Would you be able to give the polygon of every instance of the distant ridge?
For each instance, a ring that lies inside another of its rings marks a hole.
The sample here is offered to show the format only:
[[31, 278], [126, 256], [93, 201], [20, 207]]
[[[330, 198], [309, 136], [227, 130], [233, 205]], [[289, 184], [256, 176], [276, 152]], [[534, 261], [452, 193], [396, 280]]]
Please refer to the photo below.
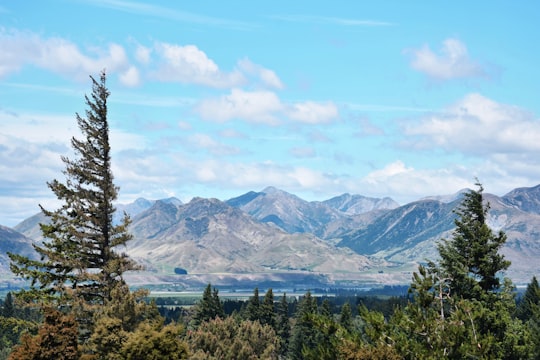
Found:
[[[303, 274], [297, 279], [316, 279], [318, 285], [338, 281], [369, 281], [383, 283], [408, 282], [414, 265], [437, 257], [436, 242], [451, 237], [454, 228], [455, 210], [460, 204], [464, 190], [452, 195], [432, 196], [400, 206], [390, 198], [376, 199], [357, 195], [345, 194], [322, 201], [308, 201], [272, 186], [258, 192], [252, 191], [226, 201], [196, 197], [186, 204], [175, 198], [156, 200], [137, 199], [133, 204], [118, 204], [117, 209], [130, 213], [133, 221], [130, 228], [134, 238], [126, 250], [146, 266], [152, 276], [173, 276], [175, 267], [186, 269], [188, 274], [183, 281], [191, 277], [203, 282], [210, 274], [224, 282], [237, 280], [240, 273], [243, 279], [279, 278], [284, 281], [294, 275]], [[501, 197], [484, 192], [485, 199], [490, 205], [488, 224], [494, 231], [503, 230], [509, 237], [502, 251], [512, 263], [507, 275], [519, 283], [527, 283], [533, 275], [540, 275], [540, 185], [532, 187], [517, 188]], [[42, 214], [36, 214], [11, 229], [3, 227], [0, 257], [0, 271], [7, 271], [5, 252], [12, 248], [32, 252], [31, 241], [41, 241], [38, 223], [46, 221]]]

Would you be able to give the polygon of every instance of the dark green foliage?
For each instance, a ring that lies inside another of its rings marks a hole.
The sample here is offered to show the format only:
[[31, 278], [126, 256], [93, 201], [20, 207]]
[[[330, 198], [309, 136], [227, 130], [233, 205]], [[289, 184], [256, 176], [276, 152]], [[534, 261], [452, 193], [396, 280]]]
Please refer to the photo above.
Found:
[[320, 311], [321, 315], [329, 318], [332, 317], [332, 311], [330, 302], [327, 298], [325, 299], [324, 299], [321, 305]]
[[286, 293], [284, 293], [277, 307], [276, 322], [276, 332], [280, 340], [280, 355], [285, 355], [288, 350], [290, 333], [291, 330], [290, 325], [289, 316], [288, 309], [289, 311], [289, 306], [287, 298]]
[[216, 318], [217, 317], [223, 318], [224, 314], [223, 307], [218, 295], [218, 291], [215, 287], [213, 290], [211, 284], [208, 284], [203, 293], [201, 301], [196, 305], [195, 309], [195, 313], [193, 317], [193, 325], [196, 327], [202, 323]]
[[309, 290], [299, 302], [296, 313], [294, 317], [294, 325], [292, 329], [288, 355], [290, 359], [304, 359], [303, 350], [306, 349], [312, 349], [317, 347], [317, 331], [315, 325], [315, 316], [317, 313], [316, 299], [311, 296], [311, 292]]
[[125, 254], [117, 252], [119, 248], [132, 238], [126, 230], [130, 219], [126, 216], [120, 225], [113, 225], [112, 218], [115, 209], [112, 202], [117, 199], [118, 189], [113, 183], [111, 165], [107, 111], [107, 99], [110, 93], [106, 87], [106, 77], [104, 71], [98, 81], [91, 77], [93, 85], [91, 97], [85, 97], [87, 106], [86, 118], [76, 115], [78, 125], [84, 138], [80, 139], [72, 138], [71, 144], [77, 159], [61, 158], [66, 166], [64, 173], [66, 179], [65, 184], [55, 179], [47, 184], [62, 204], [57, 210], [49, 211], [42, 208], [43, 213], [50, 219], [50, 224], [42, 224], [41, 229], [45, 240], [43, 245], [33, 245], [40, 256], [40, 260], [34, 260], [15, 254], [9, 254], [13, 273], [31, 281], [31, 287], [29, 291], [22, 292], [21, 295], [33, 300], [46, 301], [54, 300], [61, 303], [71, 303], [73, 298], [90, 304], [102, 304], [111, 297], [110, 293], [125, 271], [137, 268]]
[[272, 289], [270, 287], [267, 291], [264, 297], [262, 304], [260, 304], [259, 318], [259, 322], [263, 325], [268, 325], [277, 331], [276, 324], [276, 318], [274, 302], [274, 298]]
[[538, 310], [540, 305], [540, 287], [536, 276], [533, 276], [530, 283], [528, 284], [525, 292], [520, 300], [519, 305], [516, 310], [516, 316], [523, 321], [527, 321], [532, 318]]
[[339, 324], [348, 331], [352, 333], [354, 325], [353, 322], [353, 316], [350, 304], [349, 303], [345, 303], [342, 307], [339, 320]]
[[361, 312], [363, 323], [363, 338], [370, 348], [390, 347], [405, 359], [438, 359], [442, 358], [459, 359], [471, 358], [490, 359], [530, 359], [532, 354], [530, 332], [519, 319], [512, 319], [515, 303], [512, 283], [507, 279], [501, 284], [498, 273], [508, 268], [509, 264], [498, 252], [506, 238], [504, 233], [493, 234], [486, 223], [488, 207], [483, 205], [482, 186], [478, 183], [479, 189], [466, 194], [463, 203], [457, 211], [456, 228], [453, 238], [438, 245], [441, 258], [439, 263], [429, 262], [427, 267], [420, 266], [414, 274], [410, 288], [411, 302], [402, 308], [396, 308], [387, 322], [380, 313], [370, 312], [364, 307]]
[[0, 313], [2, 316], [7, 318], [16, 316], [15, 307], [13, 300], [13, 297], [11, 293], [12, 292], [8, 292], [3, 303], [2, 308]]
[[[124, 272], [139, 268], [128, 256], [120, 251], [132, 237], [127, 230], [130, 221], [126, 214], [119, 225], [113, 224], [114, 202], [117, 198], [118, 188], [113, 184], [109, 139], [109, 128], [107, 116], [107, 101], [109, 94], [106, 84], [105, 71], [97, 82], [92, 76], [92, 95], [85, 97], [87, 106], [86, 117], [75, 115], [83, 139], [72, 138], [71, 143], [76, 159], [63, 158], [65, 181], [53, 180], [47, 184], [62, 205], [54, 211], [41, 209], [50, 222], [40, 226], [44, 239], [43, 245], [33, 245], [41, 258], [34, 260], [15, 254], [10, 254], [12, 272], [30, 281], [30, 289], [19, 292], [17, 299], [29, 300], [45, 309], [45, 318], [37, 337], [25, 336], [20, 345], [14, 352], [15, 358], [64, 359], [78, 358], [81, 349], [84, 359], [103, 359], [122, 358], [117, 351], [141, 324], [160, 321], [156, 307], [145, 304], [141, 298], [147, 294], [131, 293], [123, 278]], [[67, 314], [59, 313], [50, 309], [60, 309]], [[61, 325], [62, 329], [54, 328]]]
[[458, 217], [455, 221], [456, 228], [452, 239], [443, 241], [438, 247], [440, 258], [440, 266], [446, 276], [451, 280], [449, 284], [452, 294], [465, 299], [479, 299], [483, 296], [496, 292], [500, 287], [499, 273], [507, 269], [510, 264], [499, 251], [506, 241], [506, 236], [501, 230], [495, 235], [485, 222], [489, 208], [489, 204], [484, 205], [482, 184], [477, 183], [478, 189], [469, 191], [465, 196], [459, 208], [455, 211]]
[[516, 310], [516, 314], [517, 318], [522, 320], [526, 324], [531, 336], [531, 346], [533, 354], [535, 354], [534, 359], [540, 359], [540, 287], [536, 276], [533, 276], [530, 283], [528, 284], [525, 292]]
[[253, 321], [258, 320], [259, 320], [260, 316], [260, 305], [259, 292], [257, 286], [254, 290], [253, 296], [251, 297], [250, 298], [247, 304], [244, 315], [245, 319]]

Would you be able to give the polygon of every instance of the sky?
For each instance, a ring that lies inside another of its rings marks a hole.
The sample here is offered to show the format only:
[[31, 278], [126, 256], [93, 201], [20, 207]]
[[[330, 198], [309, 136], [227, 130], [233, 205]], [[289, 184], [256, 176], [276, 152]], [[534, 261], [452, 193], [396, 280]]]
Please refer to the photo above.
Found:
[[79, 135], [75, 114], [86, 115], [85, 94], [91, 94], [91, 78], [106, 70], [109, 95], [108, 107], [114, 180], [120, 189], [118, 202], [127, 203], [139, 198], [158, 199], [174, 196], [185, 202], [196, 196], [226, 199], [273, 186], [314, 202], [347, 193], [377, 198], [390, 197], [402, 204], [427, 196], [451, 194], [480, 181], [487, 192], [502, 195], [518, 187], [534, 186], [540, 183], [540, 47], [540, 1], [474, 1], [216, 1], [82, 0], [0, 1], [0, 225], [13, 226], [39, 211], [39, 204], [53, 209], [58, 204], [46, 182], [62, 178], [62, 156], [73, 157], [70, 139]]

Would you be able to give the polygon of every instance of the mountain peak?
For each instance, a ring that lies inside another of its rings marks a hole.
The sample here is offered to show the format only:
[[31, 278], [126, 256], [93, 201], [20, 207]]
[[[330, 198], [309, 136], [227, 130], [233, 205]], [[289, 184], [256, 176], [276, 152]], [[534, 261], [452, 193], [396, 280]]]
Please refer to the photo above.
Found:
[[269, 194], [288, 194], [288, 193], [273, 186], [269, 186], [267, 187], [261, 191], [262, 193]]

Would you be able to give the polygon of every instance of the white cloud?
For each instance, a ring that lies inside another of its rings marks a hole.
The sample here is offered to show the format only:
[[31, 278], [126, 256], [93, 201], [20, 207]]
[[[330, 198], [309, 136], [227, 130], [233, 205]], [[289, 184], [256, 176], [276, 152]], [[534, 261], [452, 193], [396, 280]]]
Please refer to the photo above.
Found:
[[105, 67], [109, 73], [128, 69], [128, 61], [123, 47], [117, 44], [112, 43], [105, 49], [94, 48], [87, 50], [88, 54], [83, 53], [76, 44], [64, 39], [56, 37], [44, 38], [32, 33], [15, 31], [0, 30], [0, 66], [0, 78], [21, 69], [24, 65], [28, 64], [52, 71], [56, 73], [82, 80], [86, 80], [89, 74], [97, 74]]
[[45, 38], [35, 33], [15, 30], [8, 31], [0, 27], [0, 78], [21, 70], [25, 65], [31, 65], [79, 80], [87, 80], [89, 74], [98, 74], [102, 69], [106, 69], [108, 74], [118, 73], [120, 82], [127, 87], [140, 86], [142, 76], [149, 72], [149, 77], [164, 82], [178, 82], [188, 84], [194, 84], [216, 88], [231, 88], [247, 84], [249, 80], [266, 88], [282, 89], [284, 85], [274, 71], [245, 59], [238, 61], [237, 68], [229, 72], [221, 70], [217, 64], [195, 45], [181, 45], [157, 42], [151, 48], [136, 43], [133, 56], [140, 65], [140, 69], [130, 64], [126, 50], [120, 44], [112, 43], [104, 47], [97, 46], [81, 49], [78, 45], [60, 37]]
[[251, 122], [273, 125], [281, 123], [283, 118], [288, 118], [295, 121], [310, 124], [319, 124], [328, 123], [334, 120], [338, 117], [338, 111], [336, 106], [332, 102], [322, 103], [318, 103], [309, 101], [305, 102], [301, 102], [290, 105], [283, 104], [274, 92], [261, 90], [259, 91], [245, 91], [241, 89], [232, 89], [230, 94], [214, 99], [208, 99], [203, 101], [197, 106], [195, 110], [203, 119], [221, 122], [225, 122], [232, 119], [241, 119]]
[[137, 47], [135, 51], [135, 56], [138, 62], [142, 64], [146, 64], [150, 63], [151, 57], [151, 52], [152, 52], [151, 48], [149, 48], [139, 44]]
[[156, 43], [155, 48], [157, 56], [160, 58], [161, 62], [154, 75], [159, 81], [173, 81], [185, 83], [190, 83], [219, 88], [224, 88], [236, 86], [245, 82], [244, 76], [238, 71], [227, 73], [220, 70], [216, 63], [195, 45], [187, 45], [183, 46], [165, 43]]
[[540, 151], [540, 120], [535, 118], [532, 114], [515, 106], [498, 103], [479, 94], [472, 93], [466, 96], [461, 100], [440, 113], [437, 113], [423, 119], [416, 123], [409, 124], [404, 128], [407, 139], [406, 145], [424, 149], [441, 148], [449, 152], [457, 151], [468, 155], [479, 156], [492, 156], [493, 154], [526, 153], [531, 155]]
[[369, 189], [371, 196], [382, 197], [389, 196], [401, 203], [409, 202], [430, 195], [442, 195], [451, 194], [464, 188], [473, 186], [475, 174], [462, 166], [458, 165], [445, 168], [431, 169], [416, 169], [412, 166], [408, 166], [399, 159], [378, 169], [374, 170], [363, 177], [359, 179], [348, 180], [345, 185], [352, 193], [362, 193], [365, 189]]
[[237, 148], [220, 143], [215, 140], [210, 136], [206, 134], [199, 133], [192, 135], [188, 138], [188, 143], [194, 147], [194, 148], [207, 150], [210, 153], [215, 156], [220, 156], [233, 155], [239, 153], [239, 151]]
[[131, 87], [136, 86], [140, 84], [140, 75], [138, 69], [134, 66], [130, 66], [127, 70], [119, 75], [119, 78], [122, 84], [126, 86]]
[[421, 72], [436, 80], [448, 80], [460, 78], [483, 77], [487, 77], [488, 73], [485, 68], [470, 58], [465, 44], [456, 39], [451, 38], [444, 40], [442, 48], [439, 54], [433, 52], [427, 44], [422, 47], [423, 48], [406, 51], [412, 55], [411, 66], [416, 70]]
[[318, 103], [311, 101], [297, 103], [290, 106], [286, 112], [291, 119], [304, 123], [312, 124], [330, 123], [338, 117], [338, 111], [336, 105], [330, 102], [326, 103]]
[[283, 89], [284, 85], [274, 71], [265, 68], [260, 65], [255, 64], [246, 58], [238, 62], [238, 66], [241, 71], [249, 75], [254, 76], [260, 79], [265, 86], [272, 88], [279, 89]]
[[250, 92], [239, 89], [232, 89], [230, 94], [216, 99], [210, 99], [204, 100], [197, 106], [196, 110], [203, 119], [221, 122], [225, 122], [232, 119], [243, 119], [257, 123], [274, 124], [278, 122], [277, 114], [283, 110], [283, 106], [275, 93], [268, 91], [258, 91]]

